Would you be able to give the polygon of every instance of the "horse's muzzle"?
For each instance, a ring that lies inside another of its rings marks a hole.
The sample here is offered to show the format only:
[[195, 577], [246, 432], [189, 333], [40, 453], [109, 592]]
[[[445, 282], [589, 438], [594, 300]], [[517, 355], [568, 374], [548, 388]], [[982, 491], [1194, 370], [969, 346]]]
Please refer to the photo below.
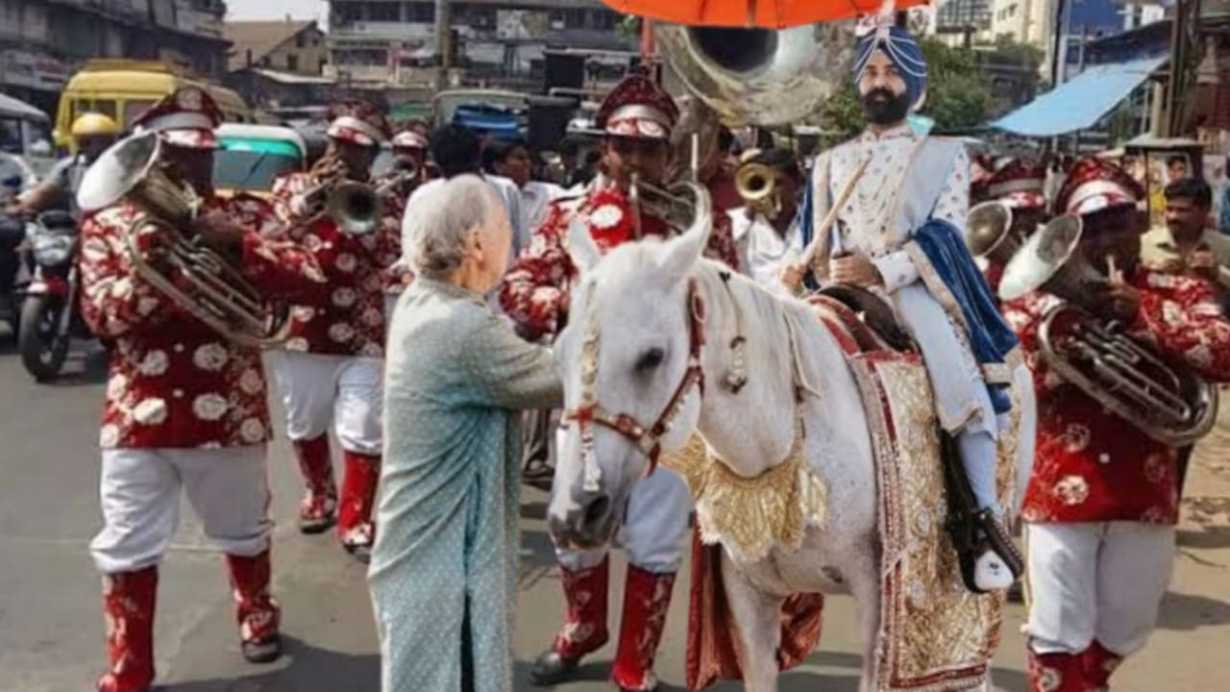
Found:
[[608, 495], [599, 493], [582, 498], [574, 502], [572, 507], [562, 512], [556, 511], [549, 512], [547, 519], [548, 530], [556, 545], [563, 548], [589, 549], [599, 547], [607, 543], [613, 535], [617, 523], [613, 503]]

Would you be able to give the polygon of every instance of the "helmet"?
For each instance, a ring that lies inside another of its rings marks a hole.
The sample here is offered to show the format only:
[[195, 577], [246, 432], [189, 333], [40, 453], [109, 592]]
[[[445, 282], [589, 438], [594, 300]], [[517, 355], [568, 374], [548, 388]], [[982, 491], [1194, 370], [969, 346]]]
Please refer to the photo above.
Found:
[[111, 118], [106, 115], [98, 113], [85, 113], [77, 118], [73, 123], [71, 129], [71, 135], [75, 138], [98, 136], [118, 136], [121, 132], [117, 123]]

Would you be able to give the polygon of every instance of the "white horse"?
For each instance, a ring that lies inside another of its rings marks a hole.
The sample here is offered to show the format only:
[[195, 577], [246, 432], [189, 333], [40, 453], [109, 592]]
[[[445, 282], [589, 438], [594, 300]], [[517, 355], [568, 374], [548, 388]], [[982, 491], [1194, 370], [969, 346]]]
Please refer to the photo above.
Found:
[[[669, 241], [625, 244], [602, 258], [587, 231], [577, 226], [569, 236], [572, 257], [582, 274], [572, 296], [570, 324], [557, 342], [557, 356], [564, 382], [566, 410], [589, 423], [574, 419], [562, 435], [548, 519], [551, 535], [562, 544], [589, 547], [605, 544], [623, 519], [630, 488], [645, 473], [655, 443], [665, 454], [683, 447], [696, 430], [734, 474], [752, 479], [788, 458], [795, 438], [798, 412], [806, 429], [804, 459], [829, 488], [827, 518], [822, 528], [809, 528], [798, 551], [774, 549], [762, 561], [742, 561], [723, 549], [722, 566], [726, 591], [742, 639], [742, 668], [746, 689], [758, 692], [777, 690], [780, 605], [789, 594], [801, 592], [850, 593], [855, 597], [864, 646], [861, 690], [874, 691], [881, 589], [875, 472], [869, 430], [860, 394], [839, 344], [804, 302], [777, 296], [701, 255], [708, 238], [708, 209], [702, 209], [693, 228]], [[746, 385], [736, 392], [720, 383], [732, 367], [731, 340], [745, 335]], [[1019, 462], [1017, 504], [1028, 475], [1030, 459]], [[814, 394], [796, 400], [798, 380], [809, 383]], [[691, 308], [693, 294], [705, 305], [703, 320]], [[704, 348], [694, 347], [691, 333], [702, 329]]]

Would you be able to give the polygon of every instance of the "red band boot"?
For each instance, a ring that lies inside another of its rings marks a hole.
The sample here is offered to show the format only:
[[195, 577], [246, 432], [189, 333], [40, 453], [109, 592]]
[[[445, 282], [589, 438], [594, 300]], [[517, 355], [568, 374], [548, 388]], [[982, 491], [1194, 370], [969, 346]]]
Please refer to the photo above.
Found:
[[299, 529], [306, 534], [316, 534], [327, 530], [335, 521], [338, 498], [337, 491], [333, 476], [330, 447], [327, 434], [312, 439], [293, 442], [296, 457], [305, 481], [306, 489], [299, 511]]
[[561, 580], [565, 601], [564, 623], [549, 649], [538, 657], [530, 673], [532, 682], [539, 686], [553, 685], [569, 679], [575, 671], [582, 657], [602, 647], [609, 639], [608, 624], [609, 557], [604, 557], [601, 563], [591, 568], [573, 571], [561, 567]]
[[1123, 661], [1123, 657], [1111, 652], [1095, 640], [1082, 654], [1082, 661], [1085, 676], [1091, 690], [1104, 691], [1109, 689], [1109, 679], [1111, 675]]
[[1029, 692], [1091, 692], [1094, 688], [1085, 679], [1082, 655], [1059, 652], [1043, 654], [1038, 654], [1027, 646], [1029, 687]]
[[153, 626], [158, 578], [158, 566], [151, 566], [138, 571], [116, 573], [103, 576], [103, 610], [106, 623], [106, 642], [109, 670], [97, 681], [98, 692], [144, 692], [150, 688], [155, 674], [153, 652]]
[[368, 562], [375, 532], [373, 511], [380, 473], [380, 456], [363, 454], [348, 451], [344, 453], [345, 468], [338, 522], [338, 533], [344, 548], [362, 562]]
[[629, 564], [626, 583], [623, 614], [618, 647], [612, 673], [612, 681], [624, 692], [645, 692], [657, 689], [657, 680], [653, 670], [654, 661], [665, 625], [675, 577], [674, 573], [656, 574]]
[[281, 654], [281, 645], [279, 632], [280, 608], [269, 592], [271, 573], [270, 550], [250, 557], [227, 554], [226, 560], [229, 570], [233, 597], [236, 603], [236, 616], [240, 631], [242, 652], [246, 660], [255, 663], [266, 663], [276, 660]]

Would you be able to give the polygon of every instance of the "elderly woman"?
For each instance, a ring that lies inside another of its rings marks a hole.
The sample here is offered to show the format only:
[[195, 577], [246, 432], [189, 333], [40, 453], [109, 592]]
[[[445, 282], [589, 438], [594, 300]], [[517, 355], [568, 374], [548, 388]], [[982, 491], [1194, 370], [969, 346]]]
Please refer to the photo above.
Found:
[[434, 191], [410, 201], [415, 221], [408, 260], [417, 278], [398, 301], [389, 335], [385, 389], [385, 454], [378, 511], [378, 532], [369, 577], [382, 654], [382, 687], [385, 692], [452, 692], [463, 689], [487, 692], [511, 691], [511, 629], [517, 574], [520, 435], [518, 410], [560, 406], [563, 390], [549, 350], [523, 341], [485, 305], [483, 297], [504, 275], [512, 231], [501, 198], [477, 175], [461, 175], [441, 183]]

